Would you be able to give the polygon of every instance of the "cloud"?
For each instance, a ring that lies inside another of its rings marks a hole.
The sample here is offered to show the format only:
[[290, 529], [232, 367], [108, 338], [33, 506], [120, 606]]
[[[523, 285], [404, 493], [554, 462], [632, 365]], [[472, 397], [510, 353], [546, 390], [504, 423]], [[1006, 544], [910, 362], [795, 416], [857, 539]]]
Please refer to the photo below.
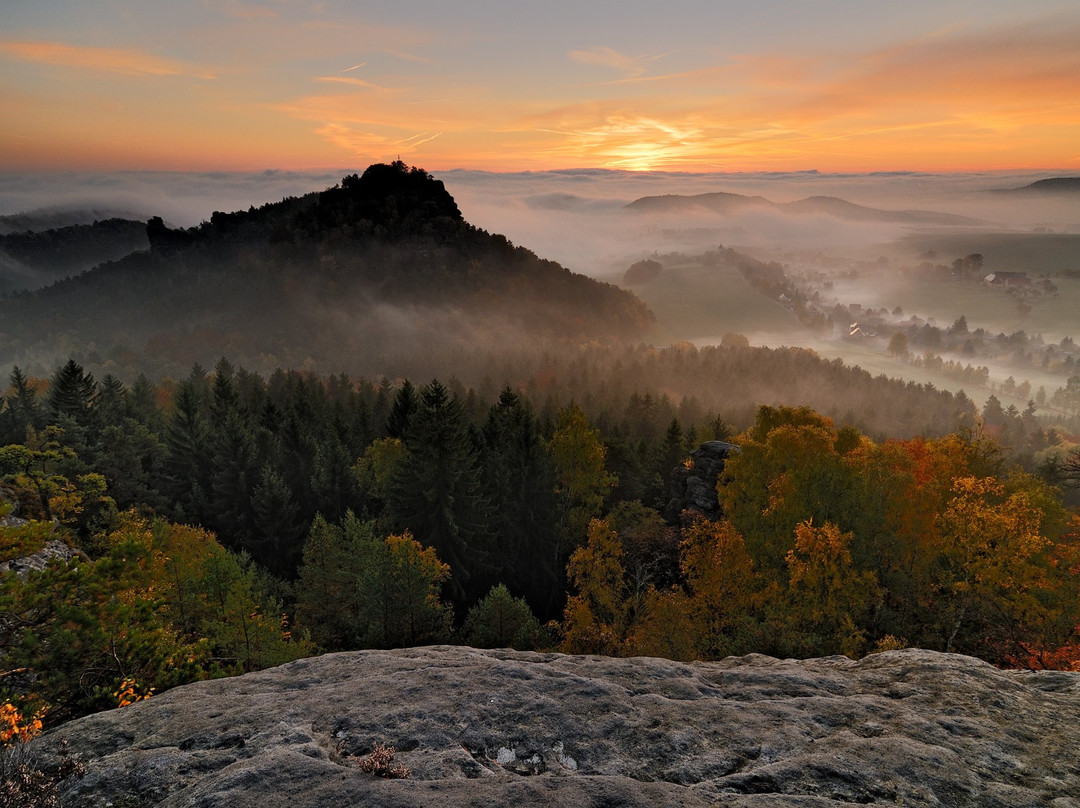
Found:
[[363, 130], [338, 123], [328, 123], [316, 129], [316, 133], [335, 146], [349, 153], [354, 157], [369, 160], [388, 159], [388, 155], [412, 153], [420, 146], [439, 137], [442, 132], [424, 132], [400, 137]]
[[387, 88], [359, 78], [344, 76], [320, 76], [315, 78], [315, 81], [327, 83], [335, 83], [362, 88], [389, 92]]
[[213, 72], [204, 67], [159, 57], [134, 50], [75, 46], [57, 42], [35, 41], [1, 41], [0, 53], [14, 59], [47, 64], [54, 66], [96, 70], [134, 76], [185, 76], [203, 79], [212, 79], [216, 77]]
[[625, 55], [607, 46], [602, 46], [589, 50], [576, 50], [569, 53], [570, 58], [582, 64], [597, 65], [621, 71], [637, 76], [646, 73], [650, 63], [661, 58], [665, 55], [649, 55], [633, 57]]

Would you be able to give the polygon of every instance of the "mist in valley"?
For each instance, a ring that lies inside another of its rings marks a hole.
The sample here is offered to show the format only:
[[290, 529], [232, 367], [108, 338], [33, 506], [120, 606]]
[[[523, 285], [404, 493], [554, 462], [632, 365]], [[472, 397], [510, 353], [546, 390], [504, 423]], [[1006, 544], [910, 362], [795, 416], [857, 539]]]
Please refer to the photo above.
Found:
[[[1030, 396], [1042, 386], [1048, 398], [1069, 377], [1053, 361], [1043, 362], [1047, 347], [1078, 337], [1072, 313], [1079, 299], [1080, 244], [1080, 211], [1075, 194], [1018, 191], [1057, 172], [820, 174], [816, 172], [712, 174], [586, 170], [508, 173], [453, 170], [433, 174], [444, 182], [467, 221], [579, 273], [629, 288], [652, 308], [658, 320], [648, 339], [658, 346], [685, 341], [701, 346], [720, 344], [726, 335], [739, 334], [753, 345], [805, 347], [879, 373], [965, 392], [980, 404], [1010, 377]], [[172, 227], [190, 227], [209, 219], [215, 211], [242, 210], [335, 184], [345, 172], [143, 172], [6, 176], [0, 186], [0, 224], [38, 229], [64, 222], [89, 223], [117, 211], [138, 219], [160, 216]], [[942, 359], [989, 369], [988, 384], [980, 385], [936, 371], [914, 339], [907, 354], [890, 353], [884, 334], [928, 326], [945, 331], [962, 315], [971, 331], [982, 330], [990, 337], [1021, 332], [1037, 340], [1026, 363], [1000, 351], [963, 355], [940, 351]], [[780, 267], [791, 287], [833, 321], [824, 327], [793, 310], [790, 294], [768, 294], [714, 256], [723, 248]], [[470, 333], [467, 312], [412, 314], [393, 308], [397, 331], [418, 336], [408, 345], [432, 340], [444, 321], [458, 334]], [[665, 208], [641, 210], [627, 206], [645, 197], [693, 197], [707, 194], [739, 195], [733, 208], [721, 213], [686, 199]], [[1022, 295], [981, 283], [981, 276], [1003, 272], [1025, 273], [1033, 282], [1051, 281], [1053, 293]], [[628, 266], [643, 259], [659, 261], [664, 273], [647, 283], [625, 284]], [[955, 278], [948, 272], [954, 261], [981, 254], [980, 277]], [[0, 255], [7, 288], [28, 279], [28, 269], [10, 256]], [[365, 334], [391, 311], [386, 304], [356, 325]], [[351, 312], [341, 306], [332, 310], [333, 322], [347, 321]], [[839, 311], [851, 313], [851, 322], [838, 321]], [[1023, 405], [1010, 388], [1008, 401]]]

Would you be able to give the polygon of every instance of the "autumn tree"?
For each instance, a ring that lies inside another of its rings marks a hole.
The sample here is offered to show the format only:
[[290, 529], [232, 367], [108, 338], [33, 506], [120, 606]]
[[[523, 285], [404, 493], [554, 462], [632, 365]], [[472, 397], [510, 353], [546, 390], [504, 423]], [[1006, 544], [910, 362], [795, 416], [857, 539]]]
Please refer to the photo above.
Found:
[[858, 510], [858, 504], [852, 500], [852, 472], [844, 457], [860, 445], [861, 437], [853, 428], [837, 429], [830, 420], [807, 408], [763, 407], [758, 410], [755, 424], [734, 441], [741, 449], [727, 457], [718, 489], [721, 507], [746, 542], [756, 566], [762, 574], [773, 574], [779, 580], [784, 578], [786, 554], [793, 546], [795, 527], [802, 521], [831, 522], [846, 527]]
[[817, 527], [808, 521], [799, 524], [795, 531], [795, 546], [788, 552], [789, 584], [788, 595], [791, 604], [792, 638], [795, 654], [802, 656], [818, 656], [840, 653], [856, 658], [866, 650], [867, 631], [865, 627], [881, 593], [873, 571], [859, 571], [852, 563], [850, 547], [854, 534], [841, 532], [835, 524], [827, 523]]
[[756, 576], [753, 562], [743, 538], [730, 522], [700, 518], [692, 521], [683, 531], [681, 550], [681, 566], [688, 595], [688, 609], [693, 629], [692, 633], [696, 658], [717, 659], [733, 654], [749, 652], [754, 646], [755, 617], [754, 613], [758, 590], [767, 584]]
[[626, 639], [632, 616], [630, 603], [627, 597], [626, 572], [623, 562], [623, 548], [611, 523], [605, 519], [593, 519], [589, 525], [587, 542], [571, 555], [567, 571], [569, 581], [576, 591], [568, 600], [564, 613], [562, 650], [567, 653], [588, 653], [620, 656], [626, 654]]
[[986, 654], [988, 641], [999, 646], [1015, 642], [1029, 616], [1040, 609], [1038, 594], [1047, 587], [1045, 554], [1051, 542], [1040, 533], [1045, 513], [1026, 490], [1007, 493], [1005, 485], [993, 478], [960, 477], [954, 481], [952, 498], [939, 518], [941, 533], [939, 587], [942, 601], [939, 605], [941, 640], [944, 650]]
[[451, 568], [439, 559], [434, 548], [422, 546], [408, 531], [398, 534], [392, 534], [369, 548], [358, 582], [362, 614], [367, 627], [362, 640], [365, 647], [392, 648], [446, 642], [452, 626], [452, 610], [440, 597], [441, 588], [451, 575]]
[[562, 552], [570, 552], [584, 541], [589, 530], [590, 521], [599, 515], [606, 498], [617, 481], [616, 477], [608, 472], [605, 463], [606, 451], [598, 430], [590, 426], [587, 416], [580, 406], [573, 403], [559, 411], [556, 427], [548, 445], [555, 468], [555, 485]]

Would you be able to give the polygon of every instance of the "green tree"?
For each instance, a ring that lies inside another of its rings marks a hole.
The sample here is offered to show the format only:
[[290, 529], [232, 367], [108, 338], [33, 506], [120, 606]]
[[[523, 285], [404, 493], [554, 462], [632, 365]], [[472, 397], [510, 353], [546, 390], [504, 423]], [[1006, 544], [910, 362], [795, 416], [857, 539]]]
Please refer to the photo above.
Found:
[[304, 527], [299, 518], [296, 499], [281, 474], [269, 463], [263, 466], [260, 480], [251, 495], [254, 536], [252, 543], [260, 546], [260, 555], [269, 570], [280, 576], [289, 576], [294, 569], [301, 550]]
[[164, 462], [164, 491], [174, 504], [171, 509], [174, 518], [180, 521], [202, 521], [211, 513], [210, 498], [212, 483], [212, 465], [211, 438], [207, 400], [196, 382], [188, 380], [179, 384], [173, 403], [173, 413], [167, 424], [164, 439], [166, 454]]
[[377, 543], [372, 524], [357, 519], [350, 511], [341, 524], [331, 524], [319, 514], [314, 521], [303, 548], [303, 556], [296, 587], [296, 620], [310, 631], [312, 639], [324, 650], [335, 651], [360, 647], [360, 637], [364, 632], [364, 620], [359, 583], [365, 565], [369, 563]]
[[554, 616], [560, 604], [563, 571], [559, 562], [555, 518], [554, 468], [540, 434], [539, 425], [529, 409], [516, 393], [507, 388], [502, 391], [497, 403], [491, 407], [481, 433], [482, 440], [480, 460], [486, 498], [490, 507], [492, 535], [497, 539], [498, 564], [491, 574], [523, 595], [527, 602], [546, 617]]
[[386, 423], [386, 430], [389, 438], [402, 439], [407, 432], [410, 420], [420, 406], [418, 397], [414, 386], [409, 379], [405, 379], [395, 395]]
[[401, 647], [445, 642], [449, 636], [452, 623], [452, 609], [440, 600], [439, 593], [451, 574], [450, 567], [440, 561], [433, 547], [424, 547], [407, 531], [400, 534], [392, 534], [364, 554], [366, 561], [358, 582], [363, 613], [367, 626], [363, 641], [365, 646], [382, 648]]
[[70, 419], [80, 426], [87, 426], [91, 417], [92, 409], [98, 394], [98, 386], [93, 376], [73, 360], [69, 360], [63, 367], [57, 370], [51, 378], [46, 403], [50, 420], [55, 423], [65, 417]]
[[437, 380], [422, 388], [419, 407], [412, 417], [404, 440], [406, 455], [397, 466], [390, 484], [388, 507], [398, 530], [406, 530], [430, 544], [441, 559], [445, 559], [455, 573], [450, 583], [456, 601], [465, 602], [477, 596], [476, 588], [490, 568], [488, 510], [480, 480], [478, 458], [458, 403]]
[[831, 522], [847, 529], [861, 509], [854, 497], [853, 472], [844, 457], [860, 445], [861, 437], [855, 430], [835, 428], [830, 420], [808, 408], [760, 407], [754, 425], [736, 440], [741, 450], [727, 457], [718, 489], [721, 508], [744, 538], [756, 566], [762, 574], [772, 574], [778, 582], [786, 578], [785, 556], [793, 546], [795, 526], [810, 519], [817, 523]]
[[10, 386], [0, 414], [0, 444], [18, 444], [26, 441], [28, 429], [39, 430], [44, 427], [44, 418], [37, 396], [30, 383], [19, 367], [14, 366], [9, 378]]
[[22, 671], [3, 680], [4, 696], [16, 695], [21, 701], [49, 705], [48, 720], [56, 722], [116, 705], [113, 694], [126, 678], [159, 690], [198, 677], [198, 649], [187, 644], [169, 624], [164, 601], [157, 592], [154, 556], [148, 531], [138, 522], [128, 522], [110, 537], [108, 554], [93, 562], [74, 560], [66, 564], [53, 563], [42, 572], [30, 574], [25, 580], [7, 575], [0, 586], [0, 665], [4, 671]]
[[497, 584], [486, 596], [470, 609], [463, 627], [464, 639], [469, 645], [480, 648], [502, 648], [511, 647], [518, 650], [535, 650], [547, 644], [548, 639], [539, 622], [523, 598], [514, 598], [504, 584]]
[[901, 331], [897, 331], [890, 340], [887, 349], [892, 356], [899, 358], [904, 358], [908, 356], [909, 352], [908, 337]]

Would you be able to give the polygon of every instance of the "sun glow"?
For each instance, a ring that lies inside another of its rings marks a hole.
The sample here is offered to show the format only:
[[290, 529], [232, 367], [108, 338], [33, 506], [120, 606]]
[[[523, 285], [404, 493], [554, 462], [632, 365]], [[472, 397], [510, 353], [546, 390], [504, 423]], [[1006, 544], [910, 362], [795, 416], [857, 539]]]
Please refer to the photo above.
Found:
[[222, 12], [221, 31], [187, 28], [175, 37], [93, 40], [92, 35], [42, 36], [49, 26], [27, 28], [24, 39], [11, 29], [0, 43], [0, 91], [6, 104], [0, 130], [0, 168], [83, 167], [139, 168], [312, 167], [405, 158], [433, 169], [539, 170], [593, 166], [629, 170], [934, 170], [1080, 166], [1080, 107], [1074, 90], [1080, 85], [1080, 14], [1031, 19], [1023, 24], [939, 27], [920, 35], [827, 41], [813, 38], [722, 47], [684, 30], [679, 49], [659, 35], [628, 38], [619, 26], [595, 29], [610, 42], [559, 29], [566, 47], [530, 41], [510, 57], [496, 31], [459, 42], [449, 31], [330, 20], [329, 12], [280, 7], [270, 14], [236, 16]]

